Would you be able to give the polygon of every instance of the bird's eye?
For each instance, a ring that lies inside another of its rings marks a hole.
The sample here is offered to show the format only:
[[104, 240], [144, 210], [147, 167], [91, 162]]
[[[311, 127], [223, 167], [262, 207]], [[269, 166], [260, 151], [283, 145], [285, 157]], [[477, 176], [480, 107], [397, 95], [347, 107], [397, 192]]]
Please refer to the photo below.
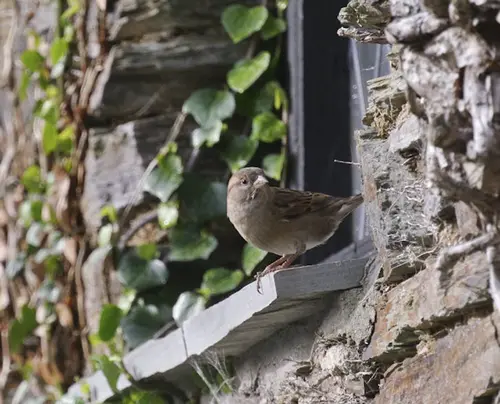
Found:
[[245, 178], [244, 177], [241, 181], [241, 184], [246, 185], [248, 184], [248, 180]]

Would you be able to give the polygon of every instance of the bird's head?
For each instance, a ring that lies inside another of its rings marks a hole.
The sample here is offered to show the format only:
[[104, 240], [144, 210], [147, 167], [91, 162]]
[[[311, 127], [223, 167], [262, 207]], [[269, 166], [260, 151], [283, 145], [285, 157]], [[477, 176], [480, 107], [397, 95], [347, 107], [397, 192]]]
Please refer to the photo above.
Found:
[[268, 185], [268, 181], [265, 176], [264, 172], [261, 168], [253, 167], [246, 167], [233, 174], [228, 183], [228, 199], [230, 198], [235, 201], [242, 201], [250, 198], [255, 195], [257, 190]]

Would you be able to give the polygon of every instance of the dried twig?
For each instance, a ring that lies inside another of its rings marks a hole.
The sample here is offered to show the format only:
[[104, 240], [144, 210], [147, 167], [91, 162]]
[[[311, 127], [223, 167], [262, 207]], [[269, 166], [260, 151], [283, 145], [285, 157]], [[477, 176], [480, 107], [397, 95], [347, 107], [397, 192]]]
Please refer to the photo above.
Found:
[[11, 363], [10, 350], [8, 336], [8, 328], [6, 327], [1, 330], [0, 335], [2, 351], [2, 368], [0, 372], [0, 392], [4, 391], [8, 380], [9, 372], [10, 374]]
[[2, 71], [0, 75], [0, 89], [8, 86], [12, 88], [14, 61], [13, 63], [14, 40], [16, 31], [19, 26], [19, 6], [16, 0], [10, 0], [12, 7], [12, 13], [11, 23], [8, 34], [3, 45], [2, 50], [3, 67]]

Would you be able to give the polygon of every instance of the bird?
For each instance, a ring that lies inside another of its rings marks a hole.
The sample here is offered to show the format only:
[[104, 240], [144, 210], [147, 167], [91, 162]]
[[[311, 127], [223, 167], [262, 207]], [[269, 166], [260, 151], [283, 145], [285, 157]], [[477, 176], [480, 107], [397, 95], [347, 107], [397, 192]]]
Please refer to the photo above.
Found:
[[288, 268], [300, 255], [309, 250], [325, 243], [334, 234], [341, 222], [363, 202], [362, 194], [346, 197], [336, 197], [321, 193], [296, 190], [271, 186], [262, 169], [257, 167], [245, 167], [234, 173], [228, 181], [227, 190], [227, 217], [245, 241], [257, 248], [281, 256], [262, 271], [256, 275], [257, 283], [257, 290], [261, 293], [260, 281], [262, 276], [272, 272]]

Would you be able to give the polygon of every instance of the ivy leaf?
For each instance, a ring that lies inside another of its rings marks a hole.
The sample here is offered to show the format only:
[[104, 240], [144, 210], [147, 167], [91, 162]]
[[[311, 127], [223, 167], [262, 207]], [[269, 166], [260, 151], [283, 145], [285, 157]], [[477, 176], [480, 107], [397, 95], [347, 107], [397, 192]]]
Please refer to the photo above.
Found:
[[247, 243], [243, 248], [242, 259], [242, 265], [244, 273], [248, 276], [250, 276], [255, 268], [264, 258], [267, 254], [267, 252], [259, 249]]
[[100, 211], [101, 217], [107, 217], [110, 222], [113, 223], [117, 223], [118, 219], [116, 208], [112, 205], [106, 205], [102, 207]]
[[162, 229], [167, 229], [172, 227], [176, 225], [178, 220], [179, 215], [178, 204], [177, 202], [168, 202], [166, 203], [161, 203], [158, 208], [158, 220], [159, 224]]
[[50, 49], [50, 54], [51, 62], [52, 66], [56, 65], [60, 60], [66, 57], [68, 50], [68, 42], [63, 38], [56, 38], [53, 42]]
[[96, 358], [94, 358], [95, 363], [98, 369], [102, 371], [110, 387], [113, 392], [117, 393], [117, 383], [120, 376], [122, 372], [119, 366], [114, 362], [106, 355], [100, 355]]
[[20, 81], [20, 83], [18, 91], [19, 99], [22, 101], [26, 100], [27, 92], [31, 79], [32, 72], [31, 71], [26, 69], [27, 70], [23, 70]]
[[119, 326], [122, 318], [123, 314], [122, 310], [117, 306], [113, 304], [105, 304], [102, 309], [100, 315], [99, 328], [98, 333], [100, 340], [105, 342], [109, 341], [114, 337]]
[[286, 124], [275, 116], [275, 115], [269, 112], [265, 112], [256, 116], [253, 120], [252, 125], [252, 132], [251, 137], [267, 143], [271, 143], [275, 141], [279, 140], [286, 136], [287, 129], [286, 128]]
[[25, 170], [20, 181], [29, 193], [40, 193], [44, 192], [45, 188], [45, 184], [42, 180], [40, 167], [36, 165], [32, 165]]
[[31, 71], [32, 72], [37, 72], [41, 70], [44, 64], [44, 59], [42, 55], [38, 52], [35, 50], [25, 50], [21, 56], [21, 60], [25, 67]]
[[44, 152], [47, 155], [56, 149], [57, 145], [57, 130], [56, 126], [48, 121], [46, 121], [44, 127], [42, 137], [42, 144]]
[[114, 231], [114, 227], [113, 224], [108, 223], [100, 228], [98, 234], [98, 246], [100, 247], [104, 247], [110, 245]]
[[246, 60], [236, 64], [229, 72], [227, 76], [227, 81], [230, 88], [236, 92], [241, 93], [248, 89], [265, 71], [268, 67], [271, 60], [270, 53], [266, 51], [262, 51], [253, 58], [249, 60]]
[[256, 152], [258, 145], [258, 139], [253, 139], [243, 135], [239, 135], [232, 138], [226, 150], [222, 152], [222, 156], [230, 168], [231, 172], [233, 173], [237, 171], [241, 168], [246, 166]]
[[265, 174], [269, 177], [279, 181], [281, 178], [285, 159], [283, 154], [281, 153], [279, 154], [270, 154], [264, 157], [263, 162], [263, 167]]
[[193, 148], [200, 148], [205, 143], [207, 147], [211, 147], [219, 142], [222, 129], [223, 125], [222, 121], [217, 121], [213, 127], [209, 128], [203, 128], [201, 127], [194, 130], [191, 137], [192, 143]]
[[286, 22], [281, 18], [276, 18], [270, 14], [261, 30], [261, 35], [264, 40], [267, 40], [276, 36], [286, 31]]
[[58, 136], [56, 150], [69, 156], [73, 150], [74, 142], [74, 130], [73, 126], [66, 126]]
[[212, 235], [206, 231], [200, 230], [194, 225], [185, 225], [180, 227], [178, 226], [171, 231], [170, 236], [170, 250], [169, 259], [172, 261], [192, 261], [198, 259], [208, 259], [208, 258], [218, 245], [217, 239]]
[[135, 391], [131, 391], [128, 397], [124, 397], [123, 404], [166, 404], [166, 401], [162, 397], [157, 394], [153, 392], [141, 390], [137, 390]]
[[258, 6], [251, 8], [246, 7], [242, 5], [231, 5], [224, 10], [221, 17], [222, 25], [234, 43], [238, 43], [261, 29], [264, 25], [268, 16], [268, 11], [266, 7], [262, 6]]
[[26, 227], [30, 226], [33, 221], [42, 221], [42, 215], [43, 203], [40, 199], [32, 199], [26, 200], [21, 203], [19, 210], [19, 219], [24, 226]]
[[194, 92], [183, 104], [182, 111], [187, 114], [191, 114], [197, 123], [203, 128], [212, 128], [216, 125], [218, 121], [222, 121], [232, 116], [236, 106], [234, 95], [228, 91], [221, 91], [213, 89], [202, 89]]
[[48, 99], [38, 104], [35, 110], [35, 115], [43, 119], [46, 123], [50, 123], [54, 126], [57, 124], [58, 114], [55, 101], [51, 99]]
[[191, 221], [202, 223], [212, 219], [226, 215], [226, 184], [219, 182], [213, 182], [206, 179], [199, 175], [189, 173], [186, 177], [178, 192], [179, 199], [181, 203], [182, 211], [185, 216], [190, 218]]
[[181, 158], [177, 155], [173, 153], [168, 153], [167, 155], [158, 157], [158, 166], [148, 177], [144, 186], [144, 190], [158, 197], [163, 202], [167, 202], [170, 197], [180, 185], [182, 182], [183, 176], [182, 178], [183, 168]]
[[121, 320], [121, 327], [123, 332], [124, 338], [131, 349], [148, 340], [171, 319], [171, 312], [166, 305], [161, 306], [157, 306], [150, 304], [147, 305], [141, 302], [139, 304], [131, 308], [128, 314]]
[[202, 293], [207, 294], [210, 296], [217, 295], [229, 292], [235, 289], [240, 284], [244, 277], [242, 270], [231, 270], [223, 268], [217, 268], [215, 269], [211, 269], [206, 272], [203, 277], [203, 281], [201, 287]]
[[9, 346], [11, 353], [18, 352], [23, 343], [25, 338], [37, 327], [36, 314], [36, 310], [26, 305], [24, 305], [21, 310], [21, 314], [19, 318], [16, 319], [11, 322], [8, 336], [9, 338]]
[[206, 302], [204, 298], [200, 295], [196, 293], [190, 291], [181, 293], [173, 307], [172, 315], [178, 326], [179, 326], [188, 319], [194, 316], [204, 310]]
[[139, 291], [166, 284], [168, 277], [168, 272], [164, 263], [160, 260], [156, 259], [148, 261], [142, 258], [135, 251], [131, 251], [122, 256], [118, 265], [118, 277], [122, 284], [127, 287], [132, 288]]
[[152, 243], [145, 243], [147, 244], [142, 244], [137, 246], [136, 249], [137, 255], [144, 260], [149, 261], [154, 259], [157, 257], [158, 253], [156, 244]]

